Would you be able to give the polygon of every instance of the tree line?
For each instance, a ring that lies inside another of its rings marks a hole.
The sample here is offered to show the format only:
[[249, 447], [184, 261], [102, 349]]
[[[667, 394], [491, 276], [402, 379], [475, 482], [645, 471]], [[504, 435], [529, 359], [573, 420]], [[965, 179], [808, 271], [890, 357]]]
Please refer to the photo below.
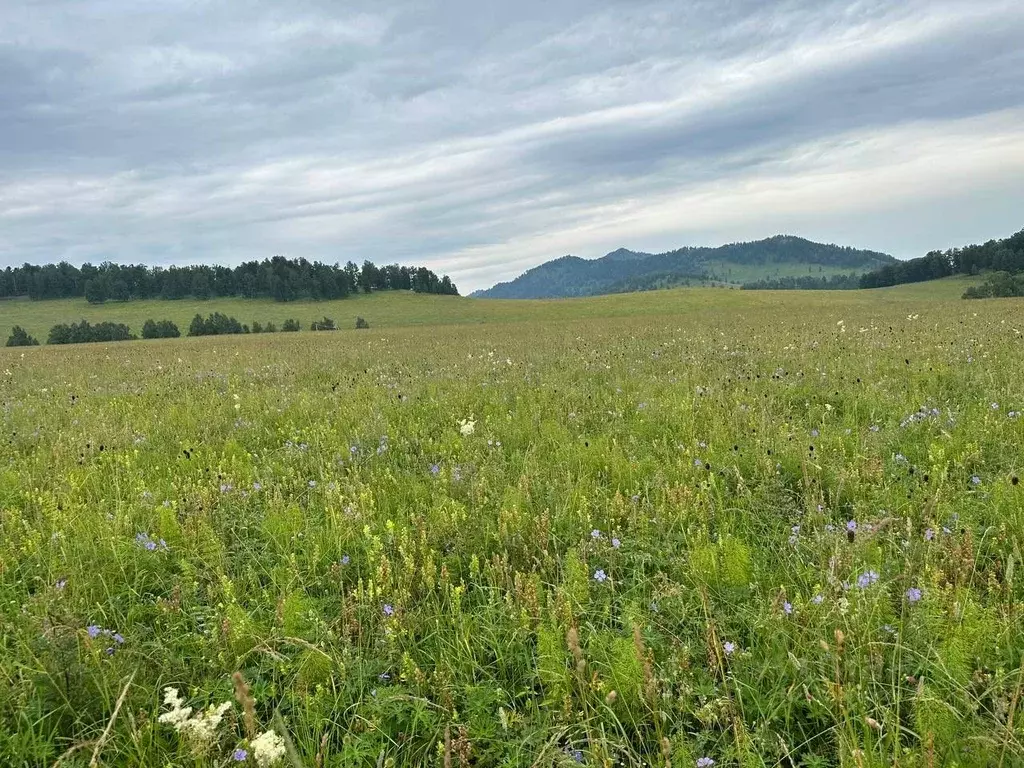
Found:
[[860, 282], [860, 276], [856, 273], [850, 273], [822, 277], [810, 276], [796, 276], [768, 278], [742, 283], [742, 289], [747, 290], [847, 290], [859, 288]]
[[[136, 340], [127, 325], [122, 323], [102, 322], [93, 324], [83, 320], [77, 323], [53, 325], [48, 335], [47, 344], [54, 345], [82, 343]], [[276, 333], [278, 329], [274, 323], [262, 324], [254, 321], [251, 327], [238, 321], [235, 317], [214, 311], [204, 318], [201, 314], [196, 314], [186, 331], [188, 336]], [[143, 324], [142, 339], [175, 338], [182, 336], [178, 326], [171, 320], [156, 321], [149, 319]], [[15, 325], [6, 343], [6, 347], [37, 346], [40, 342], [28, 333], [22, 326]], [[331, 331], [339, 329], [332, 318], [325, 317], [310, 324], [310, 331]], [[298, 320], [289, 319], [282, 322], [281, 332], [297, 332], [302, 329]], [[365, 319], [358, 317], [355, 324], [355, 329], [366, 329], [370, 327]]]
[[343, 266], [275, 256], [271, 259], [246, 262], [235, 267], [201, 265], [161, 267], [141, 265], [120, 265], [106, 261], [98, 266], [87, 263], [78, 268], [68, 263], [8, 267], [0, 272], [0, 299], [26, 296], [32, 299], [47, 299], [85, 297], [91, 303], [153, 299], [213, 298], [217, 297], [272, 298], [278, 301], [339, 299], [355, 293], [388, 290], [405, 290], [420, 293], [458, 295], [458, 289], [448, 276], [439, 277], [428, 268], [393, 265], [379, 267], [367, 260], [360, 266], [350, 261]]
[[1010, 237], [999, 240], [991, 240], [983, 244], [954, 248], [943, 251], [933, 251], [922, 257], [892, 264], [861, 276], [860, 288], [875, 288], [907, 283], [921, 282], [956, 275], [975, 275], [989, 271], [1003, 272], [1013, 275], [1024, 271], [1024, 229]]

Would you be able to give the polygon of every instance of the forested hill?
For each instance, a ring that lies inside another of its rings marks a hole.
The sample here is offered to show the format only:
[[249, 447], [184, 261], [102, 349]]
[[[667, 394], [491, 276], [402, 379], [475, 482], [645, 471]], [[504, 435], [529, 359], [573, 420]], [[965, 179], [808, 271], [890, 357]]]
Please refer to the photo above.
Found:
[[168, 299], [228, 297], [251, 298], [272, 298], [279, 301], [302, 299], [337, 299], [359, 291], [366, 293], [377, 290], [409, 290], [420, 293], [458, 295], [457, 288], [448, 276], [439, 277], [428, 268], [391, 265], [379, 267], [366, 260], [360, 267], [351, 261], [342, 266], [276, 256], [271, 259], [247, 262], [235, 267], [199, 265], [166, 268], [106, 263], [96, 266], [85, 264], [79, 268], [65, 262], [40, 266], [26, 264], [0, 271], [0, 299], [24, 296], [34, 299], [85, 297], [90, 303], [158, 298]]
[[980, 245], [972, 245], [940, 251], [933, 251], [922, 257], [888, 265], [862, 276], [860, 282], [861, 288], [876, 288], [906, 283], [921, 282], [956, 275], [974, 275], [986, 272], [1001, 272], [1016, 274], [1024, 272], [1024, 229], [1006, 239], [992, 240]]
[[653, 254], [620, 249], [594, 261], [572, 256], [564, 256], [529, 270], [517, 278], [471, 295], [483, 298], [554, 298], [645, 290], [697, 282], [716, 282], [741, 283], [796, 274], [817, 274], [847, 272], [862, 273], [895, 262], [894, 258], [886, 254], [828, 244], [821, 244], [797, 237], [781, 235], [764, 240], [713, 247], [687, 247], [660, 254]]

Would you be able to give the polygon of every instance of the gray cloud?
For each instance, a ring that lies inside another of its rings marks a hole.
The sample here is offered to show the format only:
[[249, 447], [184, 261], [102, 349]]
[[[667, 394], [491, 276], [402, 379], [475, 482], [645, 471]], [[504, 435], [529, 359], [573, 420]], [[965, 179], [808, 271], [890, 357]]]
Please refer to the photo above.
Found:
[[651, 0], [476, 2], [454, 0], [336, 3], [259, 1], [14, 0], [0, 7], [0, 261], [234, 262], [281, 253], [320, 259], [418, 262], [451, 274], [464, 290], [482, 287], [567, 251], [593, 257], [620, 245], [649, 250], [790, 232], [913, 256], [931, 248], [1008, 234], [1024, 225], [1014, 218], [1024, 207], [1024, 48], [1024, 7], [1012, 0], [743, 0], [739, 2]]

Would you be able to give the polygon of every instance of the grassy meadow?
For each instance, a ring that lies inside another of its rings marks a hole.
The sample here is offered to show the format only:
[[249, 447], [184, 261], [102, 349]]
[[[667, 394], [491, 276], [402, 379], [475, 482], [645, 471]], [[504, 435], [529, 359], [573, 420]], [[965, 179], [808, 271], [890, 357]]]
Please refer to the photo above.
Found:
[[[136, 303], [91, 307], [83, 302], [2, 302], [0, 329], [19, 322], [43, 340], [50, 324], [81, 319], [127, 322], [136, 333], [148, 316], [186, 324], [195, 312], [225, 311], [245, 322], [332, 317], [347, 330], [0, 350], [4, 461], [0, 470], [0, 765], [7, 766], [536, 766], [988, 766], [1024, 764], [1024, 586], [1022, 582], [1024, 398], [1024, 304], [1017, 300], [961, 301], [962, 280], [876, 291], [770, 292], [694, 289], [544, 303], [383, 294], [328, 304], [224, 301]], [[358, 314], [372, 323], [369, 331], [348, 330]]]

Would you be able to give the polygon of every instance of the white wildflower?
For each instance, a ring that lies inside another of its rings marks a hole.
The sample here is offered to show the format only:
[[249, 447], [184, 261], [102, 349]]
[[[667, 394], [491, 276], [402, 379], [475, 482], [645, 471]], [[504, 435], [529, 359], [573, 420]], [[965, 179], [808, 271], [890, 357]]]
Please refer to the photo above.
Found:
[[250, 744], [253, 756], [259, 768], [268, 768], [281, 760], [286, 751], [282, 737], [272, 730], [263, 733], [256, 737]]
[[181, 731], [185, 722], [187, 722], [192, 712], [192, 708], [183, 706], [184, 702], [180, 697], [178, 690], [169, 686], [164, 691], [164, 703], [172, 708], [170, 711], [160, 715], [157, 721], [173, 726], [176, 730]]
[[224, 715], [231, 706], [231, 702], [225, 702], [217, 706], [210, 706], [205, 713], [201, 713], [183, 723], [178, 730], [184, 735], [198, 748], [202, 748], [212, 742], [217, 728], [222, 720]]
[[464, 419], [459, 421], [460, 427], [460, 434], [463, 436], [469, 436], [474, 434], [476, 421], [471, 419]]
[[217, 729], [226, 713], [232, 706], [231, 702], [225, 702], [217, 706], [212, 705], [205, 711], [192, 716], [193, 708], [186, 706], [177, 689], [169, 687], [164, 689], [164, 704], [170, 707], [170, 711], [164, 713], [159, 716], [158, 721], [170, 725], [196, 749], [201, 752], [213, 741]]

